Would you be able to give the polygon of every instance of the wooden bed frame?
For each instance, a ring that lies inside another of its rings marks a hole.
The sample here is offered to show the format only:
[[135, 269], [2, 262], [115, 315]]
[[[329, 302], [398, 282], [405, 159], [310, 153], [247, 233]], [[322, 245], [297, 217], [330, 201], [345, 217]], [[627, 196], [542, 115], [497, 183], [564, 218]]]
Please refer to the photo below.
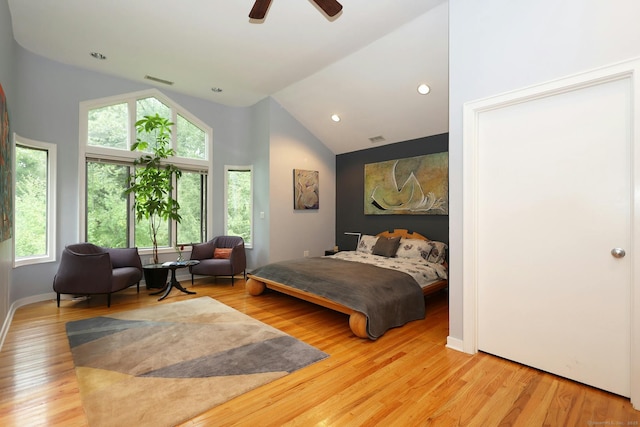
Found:
[[[355, 335], [361, 338], [368, 338], [367, 329], [367, 319], [364, 314], [329, 299], [276, 282], [261, 278], [257, 279], [250, 275], [246, 283], [246, 291], [253, 296], [257, 296], [263, 293], [267, 287], [268, 288], [315, 304], [349, 315], [349, 324], [350, 328]], [[392, 231], [387, 231], [377, 234], [377, 236], [391, 237], [395, 237], [399, 236], [410, 239], [431, 240], [415, 232], [410, 232], [405, 229], [396, 229]], [[424, 296], [434, 293], [447, 287], [449, 281], [444, 279], [433, 283], [423, 290]]]

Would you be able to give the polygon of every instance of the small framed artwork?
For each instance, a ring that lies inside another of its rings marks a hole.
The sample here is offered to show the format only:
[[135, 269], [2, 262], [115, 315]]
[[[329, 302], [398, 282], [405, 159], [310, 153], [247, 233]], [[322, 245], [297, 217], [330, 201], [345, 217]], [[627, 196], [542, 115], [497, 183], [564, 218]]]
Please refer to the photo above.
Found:
[[293, 169], [294, 197], [294, 209], [296, 210], [319, 209], [319, 172], [299, 169]]

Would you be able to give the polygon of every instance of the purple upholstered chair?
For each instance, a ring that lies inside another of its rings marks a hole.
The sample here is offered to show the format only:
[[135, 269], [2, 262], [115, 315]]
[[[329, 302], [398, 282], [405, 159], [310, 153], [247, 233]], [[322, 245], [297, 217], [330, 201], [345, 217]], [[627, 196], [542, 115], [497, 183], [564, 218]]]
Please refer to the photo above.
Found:
[[107, 294], [109, 308], [111, 301], [111, 293], [119, 291], [136, 284], [139, 293], [139, 283], [143, 275], [142, 265], [137, 248], [105, 248], [89, 243], [79, 243], [66, 246], [63, 251], [57, 273], [54, 278], [53, 288], [57, 295], [57, 305], [60, 306], [60, 294], [82, 295], [101, 294]]
[[234, 283], [234, 276], [242, 272], [246, 280], [246, 256], [243, 238], [238, 236], [219, 236], [207, 242], [199, 244], [193, 245], [190, 260], [200, 260], [199, 264], [188, 267], [192, 276], [192, 284], [193, 286], [194, 275], [222, 276], [230, 276], [232, 280], [232, 287]]

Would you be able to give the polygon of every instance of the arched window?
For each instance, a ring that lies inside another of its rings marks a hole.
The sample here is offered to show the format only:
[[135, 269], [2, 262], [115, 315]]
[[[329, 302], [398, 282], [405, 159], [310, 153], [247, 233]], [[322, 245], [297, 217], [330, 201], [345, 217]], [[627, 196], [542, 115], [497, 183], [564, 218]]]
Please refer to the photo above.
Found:
[[84, 102], [80, 106], [80, 148], [82, 165], [81, 182], [85, 190], [81, 198], [81, 225], [80, 236], [94, 244], [111, 247], [126, 247], [137, 246], [143, 254], [152, 246], [147, 223], [136, 222], [134, 213], [131, 208], [133, 199], [123, 194], [129, 176], [133, 170], [133, 162], [142, 153], [129, 150], [137, 138], [135, 122], [145, 116], [158, 114], [172, 121], [171, 145], [177, 154], [167, 160], [182, 171], [182, 176], [174, 185], [174, 198], [179, 201], [182, 220], [179, 224], [169, 220], [158, 236], [160, 250], [173, 251], [176, 246], [205, 241], [210, 220], [207, 210], [207, 202], [210, 196], [212, 129], [155, 89], [148, 91]]

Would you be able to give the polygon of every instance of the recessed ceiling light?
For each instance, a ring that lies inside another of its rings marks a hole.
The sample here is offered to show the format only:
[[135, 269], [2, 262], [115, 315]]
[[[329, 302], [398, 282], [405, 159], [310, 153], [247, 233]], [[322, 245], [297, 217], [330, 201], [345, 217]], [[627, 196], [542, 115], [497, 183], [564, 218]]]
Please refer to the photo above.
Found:
[[95, 58], [101, 60], [106, 60], [107, 57], [104, 55], [98, 52], [90, 52], [90, 55]]
[[425, 95], [429, 93], [430, 91], [430, 87], [426, 84], [420, 84], [417, 89], [420, 94]]
[[218, 87], [212, 87], [211, 90], [215, 93], [219, 93], [223, 91], [223, 89]]
[[340, 122], [341, 119], [339, 115], [335, 114], [334, 113], [331, 117], [331, 119], [335, 122]]

